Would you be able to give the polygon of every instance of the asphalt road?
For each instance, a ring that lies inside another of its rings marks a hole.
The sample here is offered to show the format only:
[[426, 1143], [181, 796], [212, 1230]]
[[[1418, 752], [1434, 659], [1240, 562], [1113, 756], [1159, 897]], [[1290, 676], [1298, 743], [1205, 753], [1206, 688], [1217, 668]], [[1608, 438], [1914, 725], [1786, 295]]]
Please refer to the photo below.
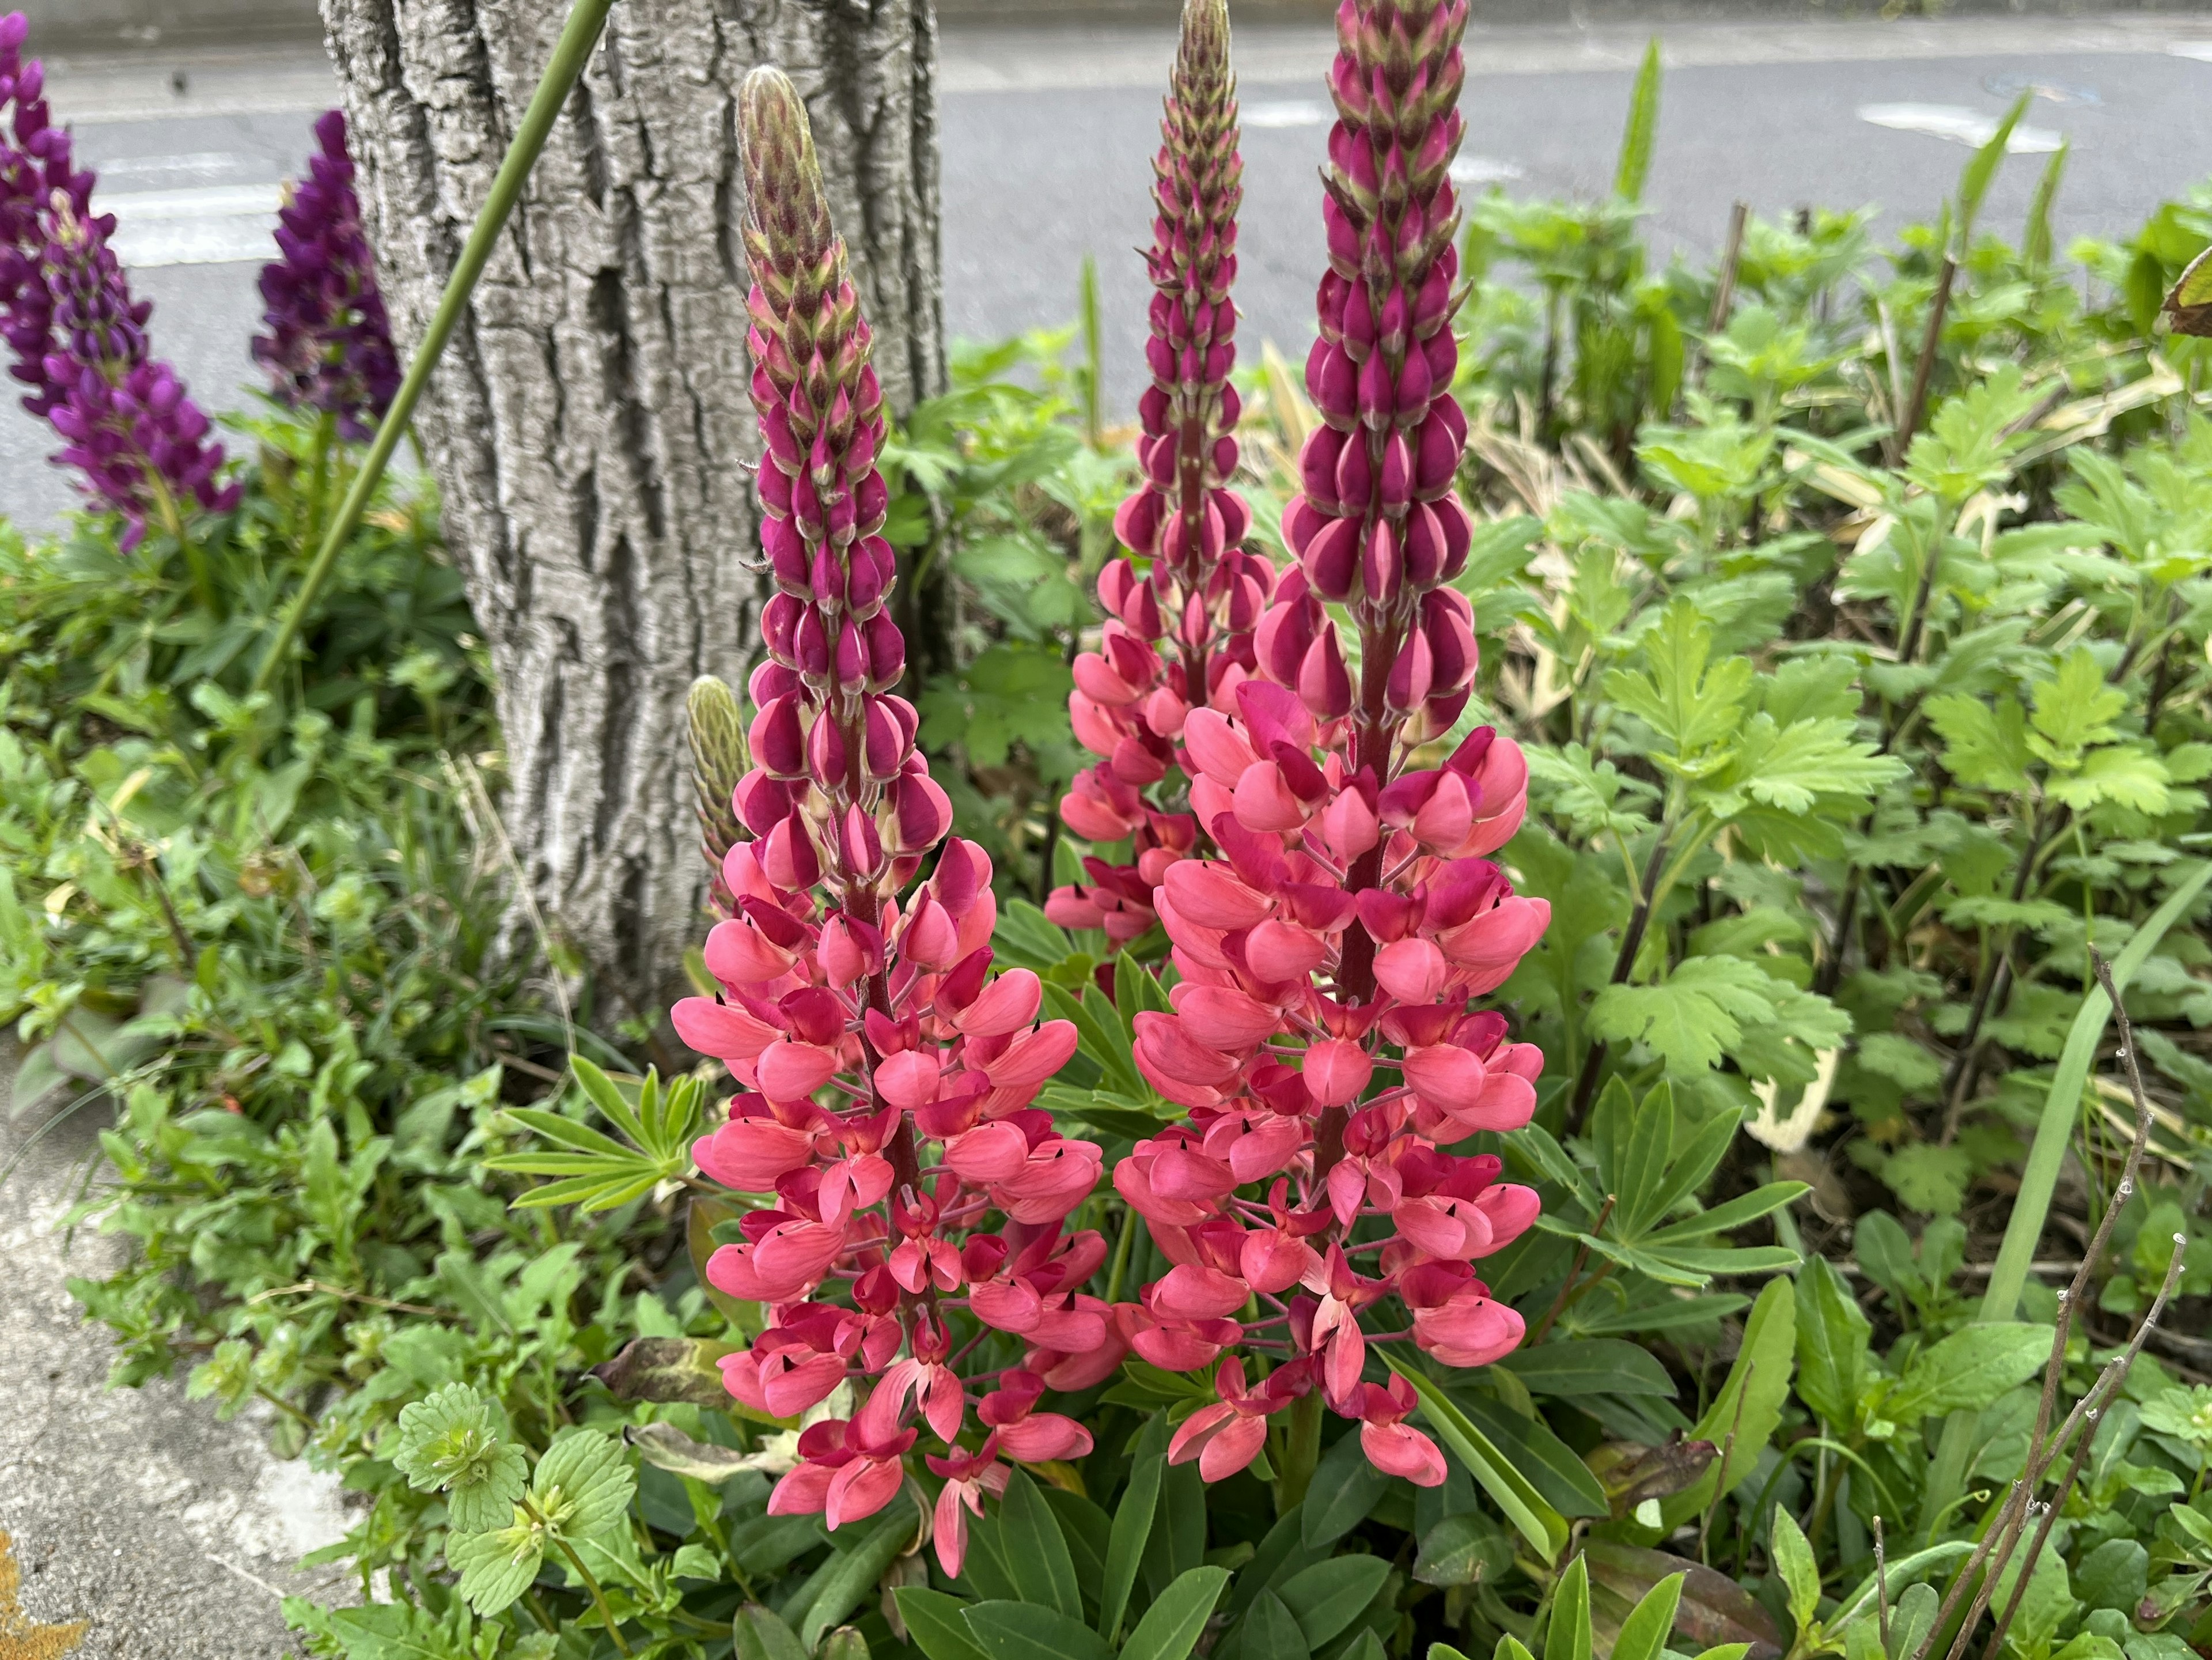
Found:
[[[2038, 87], [2030, 143], [2069, 140], [2073, 152], [2057, 216], [2060, 234], [2122, 234], [2202, 175], [2212, 125], [2212, 22], [2136, 18], [2109, 20], [1964, 19], [1911, 24], [1674, 26], [1663, 31], [1669, 66], [1649, 197], [1650, 234], [1661, 250], [1710, 253], [1736, 198], [1777, 216], [1807, 204], [1879, 206], [1881, 227], [1931, 212], [1954, 182], [1968, 149], [1940, 133], [1992, 119], [2024, 88]], [[1140, 388], [1141, 264], [1159, 79], [1173, 42], [1157, 24], [1068, 30], [948, 28], [944, 53], [943, 169], [947, 321], [954, 335], [980, 339], [1073, 317], [1081, 257], [1100, 262], [1109, 401], [1126, 410]], [[102, 172], [103, 202], [118, 211], [137, 292], [155, 301], [155, 339], [210, 407], [234, 406], [251, 394], [255, 264], [279, 180], [300, 164], [313, 112], [331, 99], [329, 77], [311, 52], [275, 50], [63, 64], [52, 82], [57, 111], [75, 119], [81, 154]], [[1608, 185], [1642, 32], [1494, 28], [1471, 40], [1462, 169], [1515, 193], [1595, 195]], [[1261, 23], [1240, 32], [1247, 192], [1239, 294], [1248, 350], [1269, 339], [1296, 358], [1307, 344], [1322, 245], [1314, 171], [1323, 156], [1327, 113], [1318, 78], [1332, 46], [1325, 29]], [[40, 460], [54, 446], [40, 423], [0, 409], [0, 511], [40, 524], [70, 501], [67, 481]], [[1990, 195], [1988, 223], [2017, 224], [2042, 162], [2018, 154]]]

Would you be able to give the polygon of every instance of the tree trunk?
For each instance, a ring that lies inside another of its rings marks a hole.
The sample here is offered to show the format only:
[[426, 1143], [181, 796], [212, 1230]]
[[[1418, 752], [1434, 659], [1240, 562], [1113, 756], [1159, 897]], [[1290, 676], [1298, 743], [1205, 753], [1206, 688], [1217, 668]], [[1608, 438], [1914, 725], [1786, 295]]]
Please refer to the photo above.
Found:
[[[442, 496], [446, 535], [491, 654], [507, 764], [502, 812], [519, 867], [514, 946], [532, 951], [533, 910], [556, 938], [557, 964], [588, 970], [599, 993], [596, 1018], [659, 1018], [701, 925], [705, 886], [683, 732], [686, 689], [703, 672], [738, 683], [753, 661], [757, 509], [749, 462], [759, 453], [750, 405], [735, 96], [744, 74], [762, 62], [783, 67], [806, 97], [836, 222], [849, 240], [886, 399], [897, 415], [943, 387], [933, 17], [929, 0], [620, 0], [423, 400], [418, 428]], [[330, 46], [343, 82], [363, 205], [402, 351], [418, 342], [565, 19], [563, 0], [322, 0]]]

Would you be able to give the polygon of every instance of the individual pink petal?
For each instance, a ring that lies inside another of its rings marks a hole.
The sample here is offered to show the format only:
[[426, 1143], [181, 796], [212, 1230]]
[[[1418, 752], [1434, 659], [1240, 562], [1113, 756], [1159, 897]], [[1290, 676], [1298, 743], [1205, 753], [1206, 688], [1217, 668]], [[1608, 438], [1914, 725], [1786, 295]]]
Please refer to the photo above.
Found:
[[1261, 921], [1248, 935], [1244, 952], [1253, 974], [1264, 982], [1282, 983], [1305, 980], [1324, 960], [1328, 943], [1319, 935], [1305, 928], [1272, 918]]
[[1401, 1064], [1406, 1080], [1423, 1100], [1431, 1102], [1447, 1113], [1458, 1114], [1475, 1108], [1488, 1080], [1483, 1063], [1470, 1051], [1449, 1043], [1414, 1047], [1407, 1051]]
[[884, 1057], [874, 1068], [873, 1083], [884, 1101], [903, 1110], [915, 1110], [936, 1100], [940, 1074], [939, 1061], [935, 1053], [921, 1050], [906, 1050]]
[[693, 1144], [693, 1157], [699, 1168], [715, 1181], [740, 1192], [772, 1192], [778, 1178], [813, 1161], [814, 1137], [811, 1132], [765, 1118], [734, 1119]]
[[1257, 1415], [1240, 1415], [1209, 1439], [1198, 1456], [1201, 1479], [1209, 1483], [1220, 1481], [1247, 1468], [1263, 1447], [1267, 1429], [1266, 1418]]
[[1374, 970], [1376, 982], [1399, 1001], [1417, 1005], [1432, 1004], [1437, 1000], [1450, 973], [1443, 952], [1428, 939], [1416, 938], [1400, 940], [1382, 947], [1375, 956]]
[[1032, 1413], [996, 1432], [1001, 1450], [1009, 1456], [1020, 1462], [1035, 1462], [1084, 1456], [1091, 1450], [1094, 1441], [1089, 1431], [1070, 1418], [1052, 1413]]
[[823, 1509], [825, 1524], [831, 1531], [848, 1523], [862, 1520], [881, 1511], [897, 1493], [904, 1480], [904, 1465], [898, 1458], [857, 1458], [836, 1473], [825, 1490]]
[[1068, 1020], [1052, 1020], [1015, 1039], [1000, 1055], [982, 1064], [982, 1070], [994, 1089], [1016, 1089], [1039, 1085], [1059, 1071], [1074, 1054], [1079, 1039], [1075, 1025]]
[[679, 1000], [671, 1011], [672, 1022], [680, 1040], [696, 1052], [722, 1060], [755, 1060], [778, 1035], [775, 1029], [741, 1009], [721, 1004], [711, 999], [693, 997]]
[[1345, 1039], [1328, 1039], [1310, 1044], [1304, 1057], [1303, 1073], [1306, 1087], [1316, 1104], [1326, 1107], [1342, 1106], [1359, 1098], [1372, 1077], [1373, 1060], [1359, 1044]]
[[1184, 1036], [1191, 1042], [1210, 1049], [1241, 1052], [1279, 1031], [1282, 1020], [1277, 1011], [1231, 988], [1205, 985], [1185, 981], [1173, 988], [1169, 995]]
[[755, 1066], [761, 1091], [773, 1100], [782, 1102], [802, 1102], [833, 1078], [840, 1067], [839, 1057], [834, 1050], [781, 1037], [763, 1050]]
[[1158, 1315], [1188, 1321], [1228, 1316], [1243, 1309], [1250, 1294], [1249, 1287], [1242, 1281], [1218, 1270], [1196, 1264], [1186, 1264], [1172, 1268], [1153, 1290], [1152, 1306]]
[[1422, 1432], [1399, 1423], [1388, 1424], [1364, 1423], [1360, 1430], [1362, 1449], [1376, 1469], [1403, 1477], [1418, 1487], [1432, 1487], [1443, 1484], [1448, 1473], [1442, 1455], [1432, 1441]]
[[801, 1463], [781, 1479], [770, 1495], [765, 1511], [771, 1515], [817, 1514], [823, 1511], [829, 1486], [838, 1472], [831, 1466], [811, 1462]]
[[1260, 759], [1251, 746], [1223, 715], [1210, 708], [1196, 708], [1186, 718], [1182, 735], [1186, 750], [1200, 772], [1226, 789], [1234, 789], [1246, 769]]
[[1485, 1255], [1500, 1250], [1521, 1237], [1533, 1225], [1540, 1211], [1540, 1199], [1534, 1189], [1516, 1184], [1499, 1183], [1486, 1189], [1474, 1201], [1489, 1220], [1492, 1239]]
[[1162, 885], [1178, 914], [1201, 927], [1227, 930], [1248, 928], [1272, 913], [1273, 903], [1242, 883], [1225, 867], [1201, 861], [1189, 860], [1171, 865]]
[[1037, 1016], [1042, 1000], [1042, 983], [1033, 971], [1018, 968], [1001, 976], [989, 984], [969, 1006], [951, 1018], [957, 1029], [970, 1037], [1007, 1036], [1029, 1025]]
[[1030, 1154], [1028, 1138], [1018, 1126], [1004, 1121], [984, 1124], [951, 1139], [945, 1145], [944, 1164], [964, 1182], [976, 1186], [1003, 1180], [1023, 1170]]

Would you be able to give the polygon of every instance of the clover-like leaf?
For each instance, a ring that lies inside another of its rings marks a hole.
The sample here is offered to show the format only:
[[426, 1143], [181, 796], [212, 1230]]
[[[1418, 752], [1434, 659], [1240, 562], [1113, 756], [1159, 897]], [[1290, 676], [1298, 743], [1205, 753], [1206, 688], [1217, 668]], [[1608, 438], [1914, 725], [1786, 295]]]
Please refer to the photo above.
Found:
[[2144, 1427], [2180, 1439], [2199, 1449], [2200, 1456], [2212, 1456], [2212, 1387], [2198, 1385], [2169, 1389], [2145, 1402], [2140, 1409]]
[[525, 1489], [528, 1471], [524, 1450], [500, 1436], [490, 1403], [467, 1384], [452, 1383], [403, 1409], [398, 1422], [400, 1443], [392, 1462], [416, 1491], [446, 1490], [451, 1525], [460, 1533], [501, 1528]]
[[539, 1461], [531, 1487], [532, 1500], [550, 1527], [570, 1541], [589, 1537], [617, 1524], [628, 1510], [635, 1489], [635, 1476], [619, 1443], [599, 1432], [577, 1428], [559, 1434]]
[[450, 1535], [447, 1549], [447, 1561], [460, 1572], [459, 1591], [478, 1616], [490, 1617], [520, 1598], [537, 1576], [544, 1552], [544, 1529], [526, 1520], [518, 1520], [510, 1525], [487, 1530]]

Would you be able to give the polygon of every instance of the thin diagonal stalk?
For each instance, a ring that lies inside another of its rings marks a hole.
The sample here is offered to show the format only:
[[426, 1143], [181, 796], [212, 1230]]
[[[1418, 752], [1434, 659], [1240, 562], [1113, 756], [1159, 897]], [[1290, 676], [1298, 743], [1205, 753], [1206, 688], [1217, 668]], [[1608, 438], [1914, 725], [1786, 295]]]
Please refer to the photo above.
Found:
[[472, 294], [551, 130], [600, 35], [614, 0], [576, 0], [555, 51], [524, 114], [434, 316], [364, 460], [258, 669], [250, 692], [264, 692], [284, 666], [307, 616], [329, 579], [339, 553], [357, 528], [414, 412], [416, 404]]

